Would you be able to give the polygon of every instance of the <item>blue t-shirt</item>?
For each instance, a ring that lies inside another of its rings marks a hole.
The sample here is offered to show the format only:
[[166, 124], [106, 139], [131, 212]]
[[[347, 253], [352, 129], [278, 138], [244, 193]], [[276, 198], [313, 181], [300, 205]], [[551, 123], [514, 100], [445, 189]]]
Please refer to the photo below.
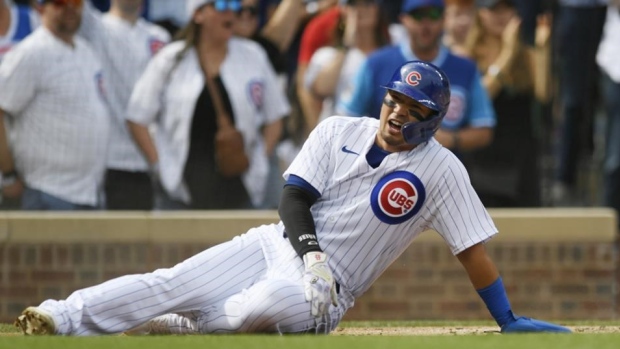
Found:
[[[456, 130], [468, 127], [494, 127], [496, 123], [496, 117], [492, 104], [482, 83], [480, 75], [474, 62], [450, 53], [448, 49], [442, 46], [438, 55], [431, 63], [441, 68], [449, 78], [451, 89], [451, 100], [449, 109], [442, 123], [442, 128], [449, 130]], [[412, 52], [409, 43], [404, 43], [399, 45], [387, 47], [379, 50], [370, 55], [361, 67], [355, 79], [354, 89], [349, 99], [341, 101], [337, 107], [338, 114], [343, 115], [379, 117], [385, 91], [383, 87], [391, 78], [395, 70], [407, 61], [418, 60]]]

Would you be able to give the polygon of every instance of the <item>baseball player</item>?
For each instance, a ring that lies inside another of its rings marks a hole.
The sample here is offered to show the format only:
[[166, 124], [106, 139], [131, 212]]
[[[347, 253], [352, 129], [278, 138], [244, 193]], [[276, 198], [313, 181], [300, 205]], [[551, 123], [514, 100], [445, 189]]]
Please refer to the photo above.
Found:
[[428, 229], [434, 229], [441, 235], [462, 264], [478, 292], [503, 332], [570, 332], [566, 327], [513, 315], [499, 272], [485, 251], [484, 243], [498, 232], [493, 222], [472, 188], [464, 168], [452, 152], [442, 147], [433, 137], [447, 110], [450, 99], [449, 83], [445, 73], [429, 63], [414, 61], [401, 66], [387, 83], [380, 119], [333, 116], [318, 125], [284, 175], [287, 180], [279, 210], [281, 222], [252, 229], [228, 242], [208, 249], [169, 269], [161, 269], [149, 274], [125, 276], [75, 292], [64, 301], [48, 300], [37, 307], [28, 307], [15, 323], [27, 334], [91, 335], [126, 331], [137, 326], [146, 332], [163, 334], [259, 332], [278, 333], [328, 333], [334, 330], [346, 312], [354, 303], [419, 234]]

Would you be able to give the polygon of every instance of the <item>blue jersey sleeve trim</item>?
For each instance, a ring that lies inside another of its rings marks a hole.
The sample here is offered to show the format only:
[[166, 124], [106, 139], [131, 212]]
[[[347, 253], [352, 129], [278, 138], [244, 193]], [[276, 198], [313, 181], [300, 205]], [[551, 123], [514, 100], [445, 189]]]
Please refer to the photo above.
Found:
[[316, 199], [320, 198], [321, 195], [312, 185], [302, 178], [298, 176], [292, 174], [290, 175], [289, 175], [288, 179], [285, 185], [291, 185], [299, 187], [306, 190], [307, 191], [313, 195], [314, 195]]
[[496, 124], [496, 115], [491, 101], [486, 90], [482, 84], [482, 80], [480, 75], [477, 71], [472, 81], [471, 94], [470, 125], [473, 127], [494, 127]]

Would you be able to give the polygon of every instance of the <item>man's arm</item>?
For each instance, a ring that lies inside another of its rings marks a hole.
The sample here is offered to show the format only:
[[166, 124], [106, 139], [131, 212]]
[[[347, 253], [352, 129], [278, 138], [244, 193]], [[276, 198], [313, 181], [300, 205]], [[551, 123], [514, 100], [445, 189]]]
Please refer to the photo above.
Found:
[[536, 332], [572, 332], [564, 327], [550, 323], [534, 319], [514, 315], [511, 308], [505, 289], [503, 282], [495, 265], [488, 255], [482, 242], [470, 247], [457, 255], [457, 257], [467, 272], [474, 287], [486, 305], [489, 311], [501, 329], [501, 333]]
[[[16, 172], [13, 156], [10, 150], [4, 118], [5, 112], [0, 108], [0, 171], [3, 176], [2, 192], [5, 197], [14, 198], [21, 196], [23, 189], [23, 182], [18, 176]], [[12, 183], [8, 182], [9, 179]]]
[[283, 191], [279, 207], [279, 213], [285, 228], [285, 232], [293, 248], [303, 260], [305, 267], [303, 279], [305, 287], [305, 300], [311, 303], [311, 312], [313, 316], [320, 317], [328, 312], [329, 304], [338, 305], [335, 283], [334, 278], [327, 262], [329, 258], [320, 248], [316, 234], [314, 220], [310, 209], [318, 197], [318, 193], [305, 181], [299, 177], [291, 175]]

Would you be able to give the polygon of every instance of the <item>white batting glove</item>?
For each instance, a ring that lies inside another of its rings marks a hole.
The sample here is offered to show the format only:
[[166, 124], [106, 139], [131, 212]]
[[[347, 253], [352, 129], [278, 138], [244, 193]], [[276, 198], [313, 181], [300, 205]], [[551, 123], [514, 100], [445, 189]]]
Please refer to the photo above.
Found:
[[338, 303], [335, 284], [335, 280], [327, 263], [327, 255], [322, 252], [308, 252], [302, 257], [305, 265], [305, 272], [303, 278], [305, 289], [305, 297], [306, 301], [311, 302], [311, 312], [313, 316], [320, 317], [324, 315], [328, 312], [329, 304], [332, 304], [338, 307]]

